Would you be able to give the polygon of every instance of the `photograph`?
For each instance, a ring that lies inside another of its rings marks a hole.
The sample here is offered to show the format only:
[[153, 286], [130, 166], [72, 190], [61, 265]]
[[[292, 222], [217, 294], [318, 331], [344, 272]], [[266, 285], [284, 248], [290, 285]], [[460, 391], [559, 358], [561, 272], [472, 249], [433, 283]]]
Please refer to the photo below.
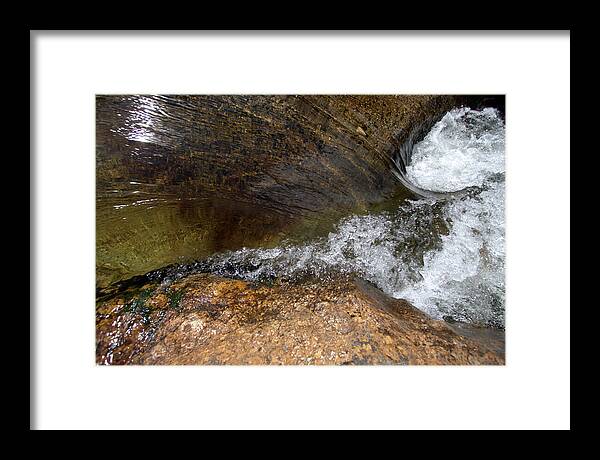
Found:
[[550, 28], [484, 29], [484, 17], [471, 29], [454, 22], [452, 29], [174, 29], [170, 28], [30, 29], [30, 430], [570, 430], [570, 24]]
[[100, 95], [96, 95], [96, 364], [101, 365], [505, 365], [505, 95]]

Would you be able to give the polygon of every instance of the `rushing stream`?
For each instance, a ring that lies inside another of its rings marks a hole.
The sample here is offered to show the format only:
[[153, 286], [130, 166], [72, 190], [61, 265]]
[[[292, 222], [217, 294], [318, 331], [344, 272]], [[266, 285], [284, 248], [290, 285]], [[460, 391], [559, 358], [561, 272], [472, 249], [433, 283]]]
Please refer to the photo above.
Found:
[[[491, 108], [476, 110], [463, 107], [451, 110], [411, 150], [403, 177], [418, 189], [433, 192], [432, 197], [410, 200], [401, 197], [386, 203], [377, 211], [347, 217], [338, 222], [329, 233], [323, 232], [318, 236], [310, 232], [300, 236], [287, 235], [275, 246], [227, 250], [215, 244], [210, 256], [201, 256], [196, 263], [171, 266], [148, 274], [149, 278], [158, 279], [167, 284], [174, 279], [196, 271], [207, 272], [259, 282], [270, 282], [276, 280], [298, 280], [308, 277], [318, 277], [326, 282], [329, 276], [341, 273], [356, 275], [373, 283], [392, 297], [405, 299], [435, 318], [495, 327], [504, 329], [504, 221], [504, 151], [505, 147], [504, 122], [499, 112]], [[229, 219], [217, 231], [218, 235], [239, 227]], [[218, 222], [217, 213], [206, 222]], [[193, 246], [199, 243], [193, 238], [188, 243]], [[194, 214], [192, 221], [203, 220]], [[247, 234], [250, 230], [245, 227], [240, 229]], [[217, 206], [222, 213], [227, 209]]]
[[292, 280], [307, 276], [318, 276], [326, 279], [330, 273], [353, 273], [373, 283], [393, 297], [406, 299], [433, 317], [504, 328], [504, 122], [496, 109], [471, 110], [466, 107], [449, 111], [413, 149], [411, 162], [407, 168], [407, 177], [421, 188], [441, 192], [465, 191], [459, 195], [450, 195], [444, 199], [425, 199], [401, 202], [392, 210], [346, 218], [327, 236], [299, 244], [288, 241], [272, 249], [244, 249], [218, 254], [197, 264], [198, 269], [252, 281], [265, 281], [278, 278]]

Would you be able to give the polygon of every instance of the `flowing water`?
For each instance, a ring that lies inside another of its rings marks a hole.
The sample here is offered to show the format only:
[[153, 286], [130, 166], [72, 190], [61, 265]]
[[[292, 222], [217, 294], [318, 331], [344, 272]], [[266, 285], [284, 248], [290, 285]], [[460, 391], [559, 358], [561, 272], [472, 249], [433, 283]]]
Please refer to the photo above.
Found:
[[401, 201], [391, 210], [350, 217], [340, 221], [330, 235], [304, 242], [285, 241], [277, 247], [266, 249], [244, 249], [221, 253], [197, 263], [195, 269], [255, 281], [279, 279], [293, 280], [309, 276], [317, 276], [323, 279], [334, 273], [355, 274], [373, 283], [393, 297], [407, 299], [418, 308], [436, 318], [504, 328], [504, 124], [498, 110], [487, 108], [479, 111], [466, 108], [458, 108], [447, 113], [413, 149], [411, 161], [406, 170], [408, 179], [421, 188], [438, 192], [465, 191], [460, 194], [450, 194], [444, 198]]

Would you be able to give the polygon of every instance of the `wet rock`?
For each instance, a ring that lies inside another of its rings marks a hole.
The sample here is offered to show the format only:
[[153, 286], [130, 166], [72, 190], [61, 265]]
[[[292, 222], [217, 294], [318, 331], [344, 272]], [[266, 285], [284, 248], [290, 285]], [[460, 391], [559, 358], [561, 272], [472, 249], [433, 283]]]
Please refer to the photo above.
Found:
[[435, 321], [406, 302], [390, 298], [372, 285], [359, 279], [337, 278], [325, 281], [309, 280], [297, 284], [277, 283], [270, 285], [257, 285], [207, 274], [193, 274], [168, 285], [148, 284], [97, 302], [97, 363], [104, 364], [339, 364], [504, 364], [503, 352], [492, 350], [474, 336], [468, 337], [458, 334], [443, 321]]
[[277, 244], [284, 236], [294, 233], [323, 232], [344, 214], [364, 210], [402, 191], [391, 171], [391, 157], [415, 134], [415, 128], [432, 122], [454, 106], [469, 102], [466, 97], [444, 96], [349, 95], [345, 96], [97, 96], [96, 168], [97, 200], [97, 285], [102, 286], [176, 262], [189, 262], [223, 250]]

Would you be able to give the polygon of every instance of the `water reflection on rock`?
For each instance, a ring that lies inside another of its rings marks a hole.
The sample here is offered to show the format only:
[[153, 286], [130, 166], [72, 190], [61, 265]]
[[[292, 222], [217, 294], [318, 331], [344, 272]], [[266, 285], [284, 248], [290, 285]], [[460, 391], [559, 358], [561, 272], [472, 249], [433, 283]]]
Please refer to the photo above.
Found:
[[322, 228], [343, 215], [362, 211], [399, 193], [397, 180], [388, 172], [392, 166], [391, 158], [413, 126], [441, 115], [466, 98], [448, 96], [97, 96], [97, 123], [97, 282], [99, 286], [172, 263], [192, 260], [218, 250], [276, 244], [291, 229]]

